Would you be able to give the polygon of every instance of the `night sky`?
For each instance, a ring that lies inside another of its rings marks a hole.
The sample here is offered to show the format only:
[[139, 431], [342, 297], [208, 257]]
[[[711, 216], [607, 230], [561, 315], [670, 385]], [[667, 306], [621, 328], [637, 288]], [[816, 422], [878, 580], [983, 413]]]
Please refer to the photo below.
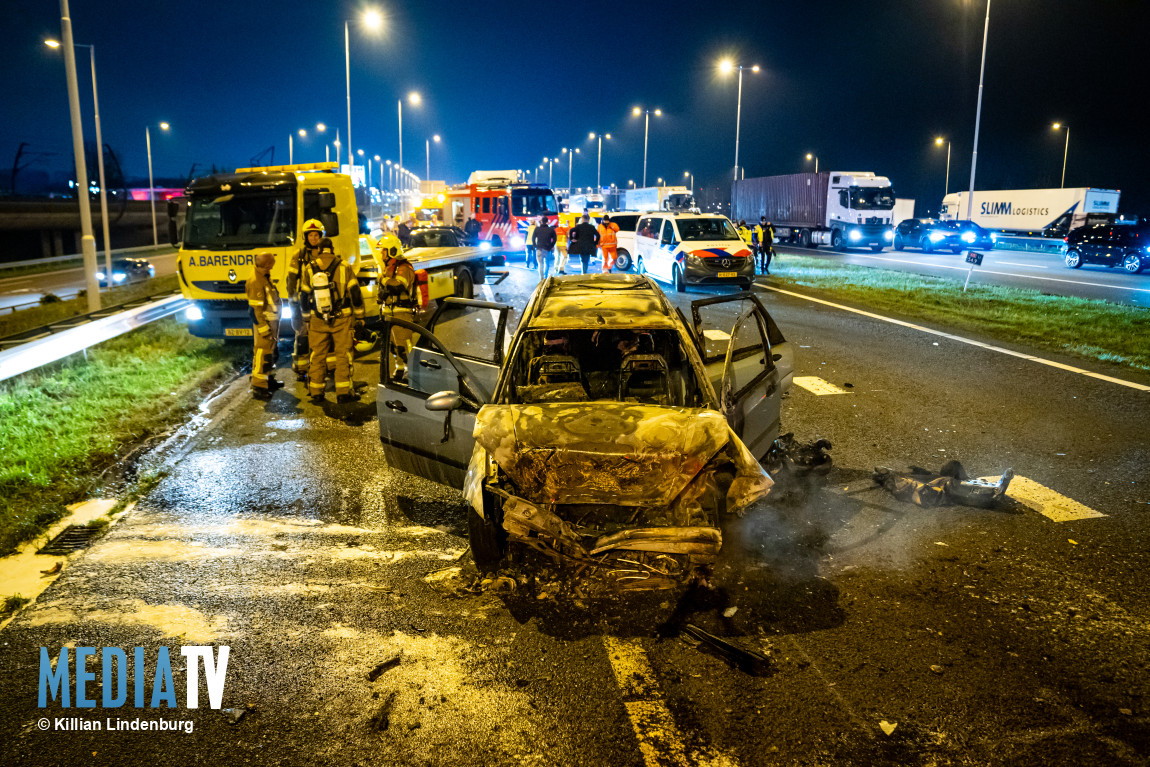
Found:
[[[574, 186], [595, 183], [595, 145], [588, 132], [612, 133], [603, 148], [602, 183], [641, 181], [643, 127], [632, 106], [660, 107], [665, 115], [651, 118], [648, 179], [682, 183], [684, 170], [694, 172], [696, 187], [728, 183], [734, 162], [736, 83], [714, 66], [725, 54], [762, 72], [744, 74], [740, 160], [747, 177], [811, 170], [804, 154], [817, 153], [821, 170], [871, 170], [890, 177], [899, 197], [916, 197], [918, 215], [937, 210], [943, 192], [946, 152], [933, 144], [938, 134], [953, 140], [950, 189], [967, 188], [986, 0], [914, 0], [858, 2], [646, 2], [642, 3], [384, 2], [385, 28], [374, 36], [351, 26], [352, 137], [356, 148], [397, 160], [397, 98], [414, 89], [424, 96], [420, 107], [404, 106], [404, 161], [423, 177], [426, 138], [438, 132], [444, 143], [432, 146], [431, 177], [458, 183], [473, 169], [534, 168], [545, 155], [560, 156], [561, 147], [580, 147], [573, 166]], [[356, 19], [364, 5], [344, 2], [165, 2], [72, 0], [74, 41], [96, 45], [104, 142], [119, 154], [129, 179], [147, 178], [144, 125], [170, 122], [171, 133], [152, 132], [156, 176], [182, 182], [191, 168], [240, 167], [274, 144], [276, 163], [287, 163], [287, 135], [308, 127], [309, 139], [296, 142], [296, 162], [323, 160], [323, 148], [311, 129], [321, 120], [346, 143], [343, 19]], [[1139, 0], [992, 0], [977, 185], [981, 189], [1059, 186], [1065, 134], [1050, 129], [1055, 120], [1071, 125], [1066, 185], [1122, 189], [1121, 211], [1150, 213], [1150, 161], [1143, 118], [1149, 3]], [[72, 160], [63, 53], [45, 48], [44, 37], [61, 37], [58, 2], [8, 3], [5, 15], [10, 24], [0, 70], [9, 98], [0, 132], [0, 168], [10, 167], [19, 142], [29, 142], [30, 171], [67, 172]], [[94, 139], [87, 50], [76, 49], [86, 141]], [[567, 185], [566, 157], [555, 169], [555, 186]]]

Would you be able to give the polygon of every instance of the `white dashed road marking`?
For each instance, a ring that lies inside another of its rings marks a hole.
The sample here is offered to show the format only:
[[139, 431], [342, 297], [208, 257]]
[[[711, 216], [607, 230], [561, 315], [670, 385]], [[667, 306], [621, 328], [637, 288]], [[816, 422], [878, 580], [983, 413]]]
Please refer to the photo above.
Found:
[[850, 393], [845, 390], [821, 378], [814, 376], [796, 376], [792, 379], [794, 384], [803, 388], [818, 396], [845, 394]]

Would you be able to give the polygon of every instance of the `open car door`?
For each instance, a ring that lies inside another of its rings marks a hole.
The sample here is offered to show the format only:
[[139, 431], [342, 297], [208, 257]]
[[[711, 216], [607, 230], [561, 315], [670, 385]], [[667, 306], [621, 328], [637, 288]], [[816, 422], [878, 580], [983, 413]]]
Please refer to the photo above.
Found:
[[789, 388], [793, 367], [793, 353], [758, 298], [751, 293], [738, 293], [693, 301], [691, 307], [694, 332], [709, 378], [719, 396], [722, 411], [735, 432], [759, 461], [764, 458], [779, 431], [782, 392]]
[[476, 412], [492, 397], [505, 354], [505, 331], [509, 307], [503, 304], [453, 298], [443, 301], [426, 328], [397, 317], [385, 320], [380, 382], [376, 398], [381, 440], [388, 464], [394, 468], [461, 489], [474, 446], [473, 434]]

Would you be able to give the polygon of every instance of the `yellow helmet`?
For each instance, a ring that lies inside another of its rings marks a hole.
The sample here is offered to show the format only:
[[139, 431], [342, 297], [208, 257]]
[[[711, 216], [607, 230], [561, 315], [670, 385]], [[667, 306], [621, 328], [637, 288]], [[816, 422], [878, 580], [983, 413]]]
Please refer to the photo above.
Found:
[[322, 222], [316, 219], [309, 219], [304, 223], [303, 230], [303, 235], [306, 240], [308, 232], [317, 231], [322, 238], [325, 234], [325, 230]]
[[395, 257], [401, 255], [403, 251], [400, 241], [396, 235], [390, 232], [384, 232], [379, 239], [379, 243], [381, 254], [385, 257]]

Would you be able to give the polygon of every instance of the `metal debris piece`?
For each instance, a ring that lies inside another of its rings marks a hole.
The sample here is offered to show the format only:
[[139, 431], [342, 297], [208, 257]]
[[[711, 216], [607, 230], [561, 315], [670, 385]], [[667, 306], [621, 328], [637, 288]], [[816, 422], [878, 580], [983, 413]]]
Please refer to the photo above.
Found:
[[959, 461], [949, 461], [937, 473], [918, 467], [911, 466], [907, 472], [900, 474], [888, 468], [877, 467], [871, 478], [899, 500], [930, 508], [945, 505], [956, 504], [990, 509], [1004, 496], [1014, 473], [1011, 468], [1006, 469], [996, 482], [969, 478]]
[[730, 618], [734, 616], [738, 609], [736, 605], [723, 610], [722, 614], [724, 618]]
[[385, 672], [398, 665], [402, 658], [402, 651], [394, 653], [394, 654], [378, 664], [368, 672], [367, 676], [368, 682], [373, 682], [377, 679]]
[[62, 569], [62, 562], [57, 562], [53, 567], [40, 571], [42, 576], [46, 576], [53, 575], [59, 573]]
[[799, 443], [792, 432], [779, 437], [774, 441], [763, 462], [768, 472], [772, 477], [784, 470], [798, 478], [814, 475], [826, 475], [833, 466], [832, 458], [825, 453], [833, 447], [827, 439], [821, 439], [807, 443]]
[[226, 709], [222, 709], [220, 714], [224, 715], [228, 723], [233, 725], [238, 723], [246, 714], [248, 712], [248, 708], [230, 708]]
[[879, 724], [881, 730], [888, 736], [892, 735], [898, 725], [895, 723], [889, 722], [885, 720], [881, 720]]
[[686, 624], [683, 631], [703, 645], [715, 651], [720, 657], [731, 665], [753, 676], [767, 676], [770, 672], [770, 662], [768, 658], [756, 652], [741, 648], [724, 639], [711, 634], [692, 624]]

